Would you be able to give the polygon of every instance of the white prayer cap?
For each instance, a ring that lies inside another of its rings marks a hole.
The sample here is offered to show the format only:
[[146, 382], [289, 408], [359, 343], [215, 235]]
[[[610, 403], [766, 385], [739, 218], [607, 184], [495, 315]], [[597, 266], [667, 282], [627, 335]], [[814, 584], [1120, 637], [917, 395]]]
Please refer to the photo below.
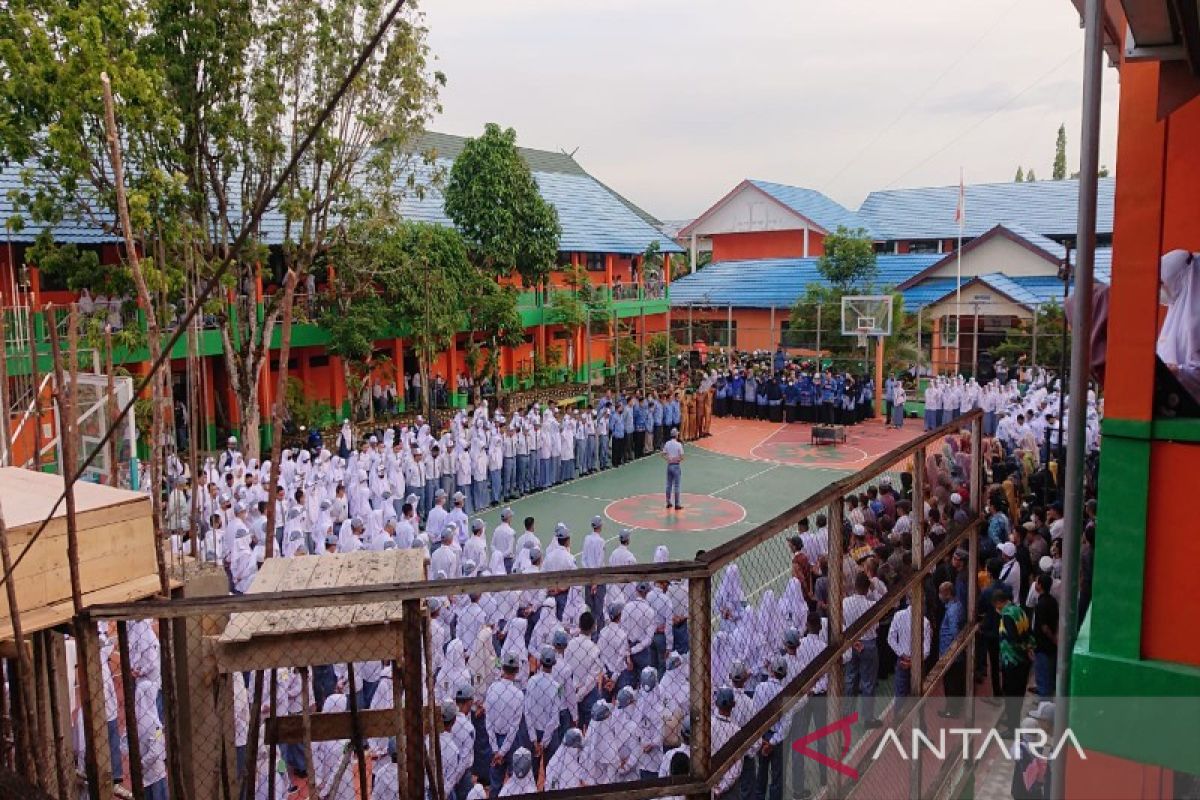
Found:
[[1042, 556], [1038, 563], [1039, 571], [1048, 572], [1053, 568], [1053, 558], [1047, 554], [1046, 556]]
[[955, 505], [958, 505], [962, 503], [962, 497], [959, 493], [955, 492], [950, 495], [950, 502]]
[[1005, 542], [1000, 545], [999, 550], [1003, 555], [1009, 558], [1014, 558], [1016, 551], [1016, 546], [1011, 542]]

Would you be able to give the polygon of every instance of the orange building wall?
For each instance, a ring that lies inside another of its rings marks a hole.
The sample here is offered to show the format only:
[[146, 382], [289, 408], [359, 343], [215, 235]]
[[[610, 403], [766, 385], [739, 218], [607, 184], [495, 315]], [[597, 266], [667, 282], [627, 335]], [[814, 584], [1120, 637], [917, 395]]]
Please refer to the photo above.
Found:
[[[1159, 322], [1159, 261], [1163, 253], [1175, 248], [1200, 249], [1200, 147], [1200, 98], [1195, 98], [1163, 120], [1157, 119], [1159, 64], [1151, 62], [1122, 64], [1118, 144], [1118, 176], [1115, 201], [1113, 272], [1109, 324], [1108, 351], [1108, 373], [1123, 379], [1106, 381], [1106, 418], [1141, 422], [1152, 418], [1153, 357]], [[1196, 464], [1200, 462], [1200, 444], [1153, 441], [1150, 454], [1142, 641], [1142, 657], [1200, 665], [1200, 641], [1178, 634], [1178, 620], [1200, 617], [1200, 596], [1191, 590], [1191, 577], [1178, 569], [1200, 555], [1193, 515], [1188, 505]]]
[[[733, 308], [733, 318], [735, 325], [733, 345], [737, 350], [773, 350], [778, 343], [783, 324], [790, 319], [790, 309], [776, 309], [773, 329], [771, 322], [771, 311], [767, 309]], [[692, 322], [709, 321], [724, 324], [728, 322], [728, 311], [724, 309], [692, 311]], [[672, 321], [685, 323], [688, 318], [688, 310], [677, 308], [672, 311]]]
[[[775, 258], [798, 258], [804, 256], [804, 232], [800, 230], [784, 230], [741, 233], [714, 234], [711, 238], [712, 242], [712, 261]], [[811, 258], [824, 254], [822, 234], [812, 231], [809, 234], [809, 247], [808, 254]]]

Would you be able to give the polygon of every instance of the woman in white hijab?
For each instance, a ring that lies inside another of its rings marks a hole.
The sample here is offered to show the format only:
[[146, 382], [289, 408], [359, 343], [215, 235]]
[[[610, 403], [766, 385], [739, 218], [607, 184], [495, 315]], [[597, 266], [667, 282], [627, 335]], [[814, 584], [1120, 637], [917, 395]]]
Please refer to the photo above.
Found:
[[357, 516], [343, 522], [339, 531], [338, 538], [337, 552], [342, 553], [354, 552], [363, 549], [363, 545], [359, 537], [355, 535], [353, 530], [355, 522], [361, 524], [361, 520]]
[[1157, 344], [1156, 353], [1177, 378], [1195, 401], [1200, 402], [1200, 258], [1185, 250], [1173, 250], [1162, 256], [1160, 268], [1161, 298], [1168, 308]]
[[482, 702], [488, 689], [496, 679], [496, 655], [493, 641], [494, 629], [488, 625], [484, 625], [478, 632], [470, 650], [467, 661], [467, 666], [471, 676], [470, 684], [474, 689], [476, 702]]
[[137, 727], [144, 795], [147, 800], [167, 800], [167, 781], [165, 736], [157, 709], [158, 683], [147, 676], [139, 676], [135, 692], [135, 709], [137, 716]]
[[436, 676], [435, 687], [436, 694], [435, 701], [439, 704], [446, 701], [454, 702], [454, 697], [457, 687], [464, 684], [473, 685], [473, 676], [467, 665], [464, 643], [456, 638], [451, 640], [447, 646], [441, 667]]
[[665, 545], [658, 545], [655, 550], [653, 558], [653, 563], [665, 563], [669, 561], [670, 557], [668, 547]]
[[[340, 768], [343, 758], [352, 759], [354, 753], [347, 747], [348, 739], [312, 742], [316, 796], [326, 800], [355, 800], [355, 794], [353, 778], [356, 771], [354, 764], [348, 763], [344, 770]], [[322, 708], [323, 713], [334, 713], [347, 711], [348, 701], [346, 695], [338, 693], [327, 697]], [[334, 784], [340, 769], [340, 779]]]
[[[392, 709], [394, 705], [394, 689], [391, 671], [385, 663], [381, 679], [369, 704], [370, 710], [379, 710]], [[371, 738], [368, 743], [371, 753], [378, 758], [386, 757], [388, 750], [389, 737]]]
[[740, 569], [737, 564], [731, 564], [726, 567], [716, 593], [715, 602], [716, 607], [722, 619], [721, 628], [728, 629], [727, 621], [737, 621], [741, 616], [746, 603], [746, 596], [741, 582]]
[[778, 610], [784, 627], [794, 627], [803, 634], [805, 630], [808, 613], [808, 606], [803, 594], [803, 585], [799, 578], [793, 576], [790, 579], [778, 604]]
[[768, 588], [763, 594], [759, 601], [755, 622], [764, 647], [761, 651], [754, 651], [755, 664], [760, 672], [766, 672], [769, 660], [780, 653], [782, 646], [782, 638], [785, 625], [780, 608], [780, 602], [776, 600], [774, 591]]

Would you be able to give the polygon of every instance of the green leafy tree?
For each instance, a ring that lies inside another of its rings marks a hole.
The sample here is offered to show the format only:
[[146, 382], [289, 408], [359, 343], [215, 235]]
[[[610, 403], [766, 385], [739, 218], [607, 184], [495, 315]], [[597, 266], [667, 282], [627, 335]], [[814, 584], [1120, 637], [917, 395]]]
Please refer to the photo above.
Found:
[[819, 258], [817, 266], [821, 274], [831, 286], [845, 293], [851, 287], [870, 288], [877, 274], [876, 255], [870, 234], [864, 229], [849, 229], [840, 225], [836, 232], [829, 234], [824, 240], [824, 254]]
[[[265, 199], [310, 127], [388, 11], [374, 0], [325, 0], [317, 4], [291, 0], [216, 0], [198, 5], [159, 0], [64, 3], [59, 0], [15, 0], [0, 7], [0, 28], [23, 34], [0, 39], [0, 156], [23, 166], [14, 199], [21, 212], [42, 223], [72, 218], [108, 226], [116, 210], [109, 168], [97, 151], [103, 111], [99, 72], [108, 71], [116, 94], [134, 234], [144, 254], [143, 266], [153, 296], [173, 302], [185, 292], [185, 281], [203, 281], [226, 255], [234, 260], [226, 286], [234, 301], [213, 311], [220, 318], [226, 367], [245, 446], [257, 455], [259, 418], [258, 387], [279, 316], [281, 293], [265, 298], [261, 312], [255, 288], [269, 256], [257, 229], [241, 252], [231, 252], [233, 242]], [[421, 13], [406, 5], [274, 204], [273, 235], [283, 239], [277, 266], [304, 274], [328, 249], [348, 217], [388, 207], [412, 184], [410, 142], [435, 110], [443, 76], [431, 70]]]
[[468, 317], [463, 299], [472, 295], [477, 274], [470, 262], [462, 239], [454, 229], [430, 223], [404, 222], [396, 224], [372, 225], [354, 235], [345, 250], [344, 262], [362, 279], [370, 278], [377, 286], [391, 326], [395, 331], [406, 331], [417, 352], [422, 384], [422, 406], [429, 409], [430, 367], [435, 355], [447, 349], [458, 331], [468, 326]]
[[515, 287], [500, 285], [477, 271], [472, 277], [469, 293], [466, 298], [466, 310], [472, 330], [482, 334], [482, 341], [487, 343], [486, 357], [479, 357], [480, 341], [474, 335], [469, 339], [467, 355], [476, 364], [472, 368], [476, 387], [483, 378], [490, 378], [499, 397], [502, 387], [500, 377], [499, 363], [502, 346], [514, 347], [524, 342], [524, 326], [518, 306], [518, 292]]
[[[325, 348], [329, 354], [342, 359], [343, 377], [347, 388], [355, 384], [354, 376], [369, 373], [373, 365], [374, 347], [374, 335], [385, 330], [389, 322], [387, 309], [372, 284], [353, 281], [351, 270], [339, 274], [335, 290], [329, 293], [318, 321], [330, 338]], [[351, 402], [352, 413], [357, 404]]]
[[1063, 180], [1067, 175], [1066, 135], [1065, 124], [1060, 124], [1057, 134], [1055, 148], [1055, 153], [1052, 170], [1052, 178], [1055, 180]]
[[1022, 167], [1019, 165], [1017, 168], [1016, 173], [1014, 178], [1014, 182], [1020, 183], [1021, 182], [1025, 182], [1025, 175]]
[[[1057, 371], [1060, 367], [1064, 353], [1070, 351], [1070, 333], [1068, 328], [1066, 337], [1065, 350], [1063, 333], [1066, 322], [1062, 306], [1055, 302], [1038, 306], [1036, 331], [1037, 335], [1036, 364]], [[1033, 334], [1034, 330], [1033, 320], [1023, 320], [1017, 327], [1009, 329], [1003, 342], [992, 350], [993, 356], [1004, 358], [1011, 366], [1020, 363], [1034, 364]]]
[[1025, 182], [1036, 182], [1037, 178], [1034, 169], [1030, 168], [1027, 172], [1025, 178]]
[[542, 198], [531, 173], [517, 149], [515, 130], [489, 123], [480, 137], [469, 139], [451, 167], [443, 193], [445, 211], [461, 233], [473, 262], [486, 273], [498, 278], [518, 274], [524, 286], [536, 286], [548, 276], [556, 261], [561, 228], [555, 208]]

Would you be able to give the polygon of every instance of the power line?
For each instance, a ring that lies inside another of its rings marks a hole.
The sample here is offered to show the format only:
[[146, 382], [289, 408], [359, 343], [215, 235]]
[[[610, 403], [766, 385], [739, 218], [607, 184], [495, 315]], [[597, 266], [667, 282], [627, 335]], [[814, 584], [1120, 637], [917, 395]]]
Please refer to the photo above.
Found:
[[916, 96], [903, 105], [900, 111], [886, 124], [877, 128], [874, 136], [864, 145], [831, 176], [821, 181], [820, 186], [825, 189], [860, 159], [863, 155], [888, 134], [904, 118], [953, 70], [969, 56], [975, 52], [976, 48], [998, 28], [1000, 24], [1022, 0], [1015, 0], [997, 16], [983, 33], [961, 52], [959, 56], [940, 73]]
[[1081, 47], [1069, 53], [1052, 67], [988, 114], [960, 132], [935, 151], [886, 184], [885, 188], [892, 187], [924, 165], [928, 163], [975, 130], [994, 117], [1028, 92], [1037, 86], [1081, 53]]

